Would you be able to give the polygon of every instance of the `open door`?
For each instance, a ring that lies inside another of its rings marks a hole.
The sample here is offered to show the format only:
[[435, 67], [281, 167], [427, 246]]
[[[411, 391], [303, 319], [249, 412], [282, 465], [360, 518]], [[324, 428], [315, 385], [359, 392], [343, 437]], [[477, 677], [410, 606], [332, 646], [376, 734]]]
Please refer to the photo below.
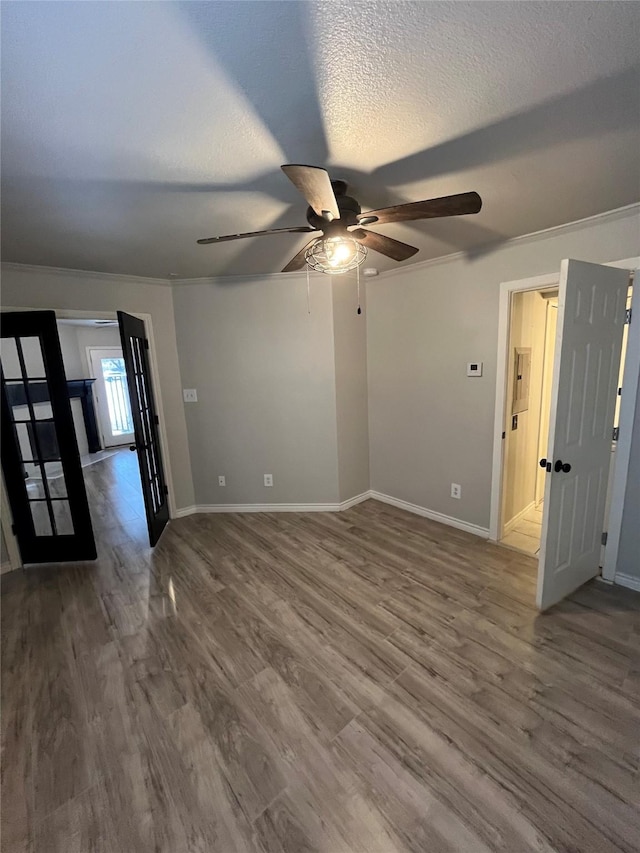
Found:
[[1, 335], [2, 466], [17, 539], [23, 563], [59, 562], [96, 559], [96, 549], [54, 312], [50, 311], [3, 312]]
[[148, 356], [148, 342], [143, 321], [121, 311], [117, 313], [127, 378], [136, 445], [131, 448], [137, 452], [151, 547], [155, 545], [169, 519], [168, 494], [161, 455], [158, 429], [159, 421], [154, 399]]
[[611, 452], [612, 430], [630, 271], [566, 259], [561, 266], [555, 355], [552, 385], [548, 453], [539, 463], [547, 470], [536, 604], [544, 611], [598, 574]]

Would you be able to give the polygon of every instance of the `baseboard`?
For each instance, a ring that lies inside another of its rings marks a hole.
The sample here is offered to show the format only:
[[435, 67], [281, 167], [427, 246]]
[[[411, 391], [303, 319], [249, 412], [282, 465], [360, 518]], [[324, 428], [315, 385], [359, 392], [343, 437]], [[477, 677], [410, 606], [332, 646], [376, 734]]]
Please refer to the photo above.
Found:
[[369, 494], [371, 498], [432, 520], [464, 531], [478, 536], [485, 539], [489, 539], [489, 529], [463, 521], [454, 517], [448, 516], [415, 504], [372, 490]]
[[171, 518], [176, 519], [188, 516], [193, 514], [198, 511], [196, 505], [191, 505], [191, 506], [175, 509], [172, 514]]
[[253, 513], [296, 512], [300, 513], [311, 512], [338, 512], [346, 510], [368, 499], [372, 495], [368, 491], [339, 503], [323, 504], [319, 503], [303, 504], [279, 504], [275, 503], [253, 504], [212, 504], [196, 505], [178, 509], [172, 514], [175, 519], [198, 513]]
[[614, 579], [614, 583], [633, 590], [640, 592], [640, 578], [638, 577], [620, 573], [616, 573]]
[[507, 535], [516, 525], [530, 510], [536, 506], [536, 501], [534, 500], [522, 510], [515, 515], [514, 517], [504, 524], [503, 529], [503, 537]]
[[339, 504], [339, 511], [344, 511], [371, 498], [372, 494], [370, 490], [368, 490], [360, 494], [344, 501]]
[[0, 575], [2, 575], [11, 571], [12, 571], [12, 566], [10, 561], [5, 561], [0, 564]]
[[373, 490], [369, 490], [340, 503], [323, 504], [317, 503], [303, 504], [217, 504], [195, 505], [179, 509], [174, 512], [173, 518], [179, 518], [198, 513], [274, 513], [285, 512], [294, 513], [317, 512], [340, 512], [348, 509], [371, 498], [454, 528], [467, 532], [485, 539], [489, 539], [489, 530], [454, 517], [448, 516], [426, 508]]

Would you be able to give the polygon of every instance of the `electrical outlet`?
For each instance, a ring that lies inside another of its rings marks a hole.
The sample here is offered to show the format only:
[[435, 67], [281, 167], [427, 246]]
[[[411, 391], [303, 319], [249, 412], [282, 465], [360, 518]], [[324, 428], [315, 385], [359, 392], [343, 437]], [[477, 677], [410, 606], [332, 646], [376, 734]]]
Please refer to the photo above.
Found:
[[219, 477], [218, 475], [218, 484], [221, 488], [222, 487], [226, 486], [226, 478], [224, 475], [220, 475]]
[[461, 485], [453, 483], [451, 485], [451, 497], [457, 499], [461, 499]]
[[193, 403], [197, 402], [197, 389], [183, 389], [183, 401], [186, 403]]
[[271, 474], [264, 474], [264, 486], [267, 487], [272, 487], [273, 485], [273, 475]]

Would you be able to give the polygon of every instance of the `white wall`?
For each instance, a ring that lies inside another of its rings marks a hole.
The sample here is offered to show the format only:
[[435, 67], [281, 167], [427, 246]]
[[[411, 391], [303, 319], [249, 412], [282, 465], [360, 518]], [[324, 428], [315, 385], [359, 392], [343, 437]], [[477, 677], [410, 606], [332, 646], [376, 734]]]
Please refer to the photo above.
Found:
[[[335, 503], [339, 500], [332, 292], [329, 277], [313, 276], [311, 286], [311, 314], [307, 312], [306, 275], [288, 275], [227, 279], [175, 285], [173, 294], [183, 388], [196, 388], [199, 402], [185, 405], [191, 453], [196, 504]], [[273, 474], [273, 488], [264, 487], [263, 474]], [[226, 488], [218, 487], [218, 475], [226, 475]]]
[[[57, 325], [63, 360], [67, 380], [90, 378], [92, 373], [87, 356], [87, 347], [100, 347], [121, 346], [119, 330], [118, 326], [99, 327], [93, 326], [82, 326], [58, 321]], [[78, 444], [78, 449], [81, 456], [87, 454], [89, 449], [81, 401], [76, 398], [71, 398], [71, 405], [72, 413]]]
[[[499, 282], [558, 272], [561, 259], [568, 257], [601, 263], [637, 255], [640, 249], [638, 206], [547, 233], [518, 239], [476, 258], [459, 256], [427, 264], [411, 266], [367, 282], [367, 340], [369, 380], [369, 426], [371, 457], [371, 485], [373, 489], [487, 529], [489, 524], [497, 348]], [[468, 361], [484, 361], [483, 378], [466, 378], [465, 368]], [[462, 499], [450, 498], [450, 483], [462, 484]]]
[[102, 312], [119, 310], [151, 314], [157, 351], [160, 387], [167, 432], [169, 458], [165, 461], [171, 472], [177, 508], [194, 505], [189, 448], [181, 389], [171, 288], [159, 281], [116, 275], [110, 275], [3, 264], [1, 306], [46, 309], [64, 309]]
[[77, 328], [73, 326], [68, 325], [57, 322], [58, 334], [61, 348], [65, 373], [67, 380], [78, 379], [84, 378], [88, 376], [84, 370], [80, 357], [78, 342]]

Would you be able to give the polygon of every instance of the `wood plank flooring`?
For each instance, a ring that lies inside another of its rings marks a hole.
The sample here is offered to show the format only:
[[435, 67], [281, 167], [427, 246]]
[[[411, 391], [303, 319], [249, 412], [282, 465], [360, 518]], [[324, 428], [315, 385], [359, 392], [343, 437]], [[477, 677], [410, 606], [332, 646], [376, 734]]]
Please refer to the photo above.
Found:
[[100, 554], [98, 562], [33, 568], [2, 577], [2, 724], [3, 746], [2, 850], [8, 853], [294, 853], [455, 853], [552, 853], [607, 853], [640, 850], [640, 594], [592, 583], [542, 617], [534, 611], [535, 563], [530, 558], [370, 500], [341, 514], [200, 515], [171, 522], [154, 552], [147, 547], [142, 505], [136, 487], [135, 456], [124, 451], [85, 470]]

